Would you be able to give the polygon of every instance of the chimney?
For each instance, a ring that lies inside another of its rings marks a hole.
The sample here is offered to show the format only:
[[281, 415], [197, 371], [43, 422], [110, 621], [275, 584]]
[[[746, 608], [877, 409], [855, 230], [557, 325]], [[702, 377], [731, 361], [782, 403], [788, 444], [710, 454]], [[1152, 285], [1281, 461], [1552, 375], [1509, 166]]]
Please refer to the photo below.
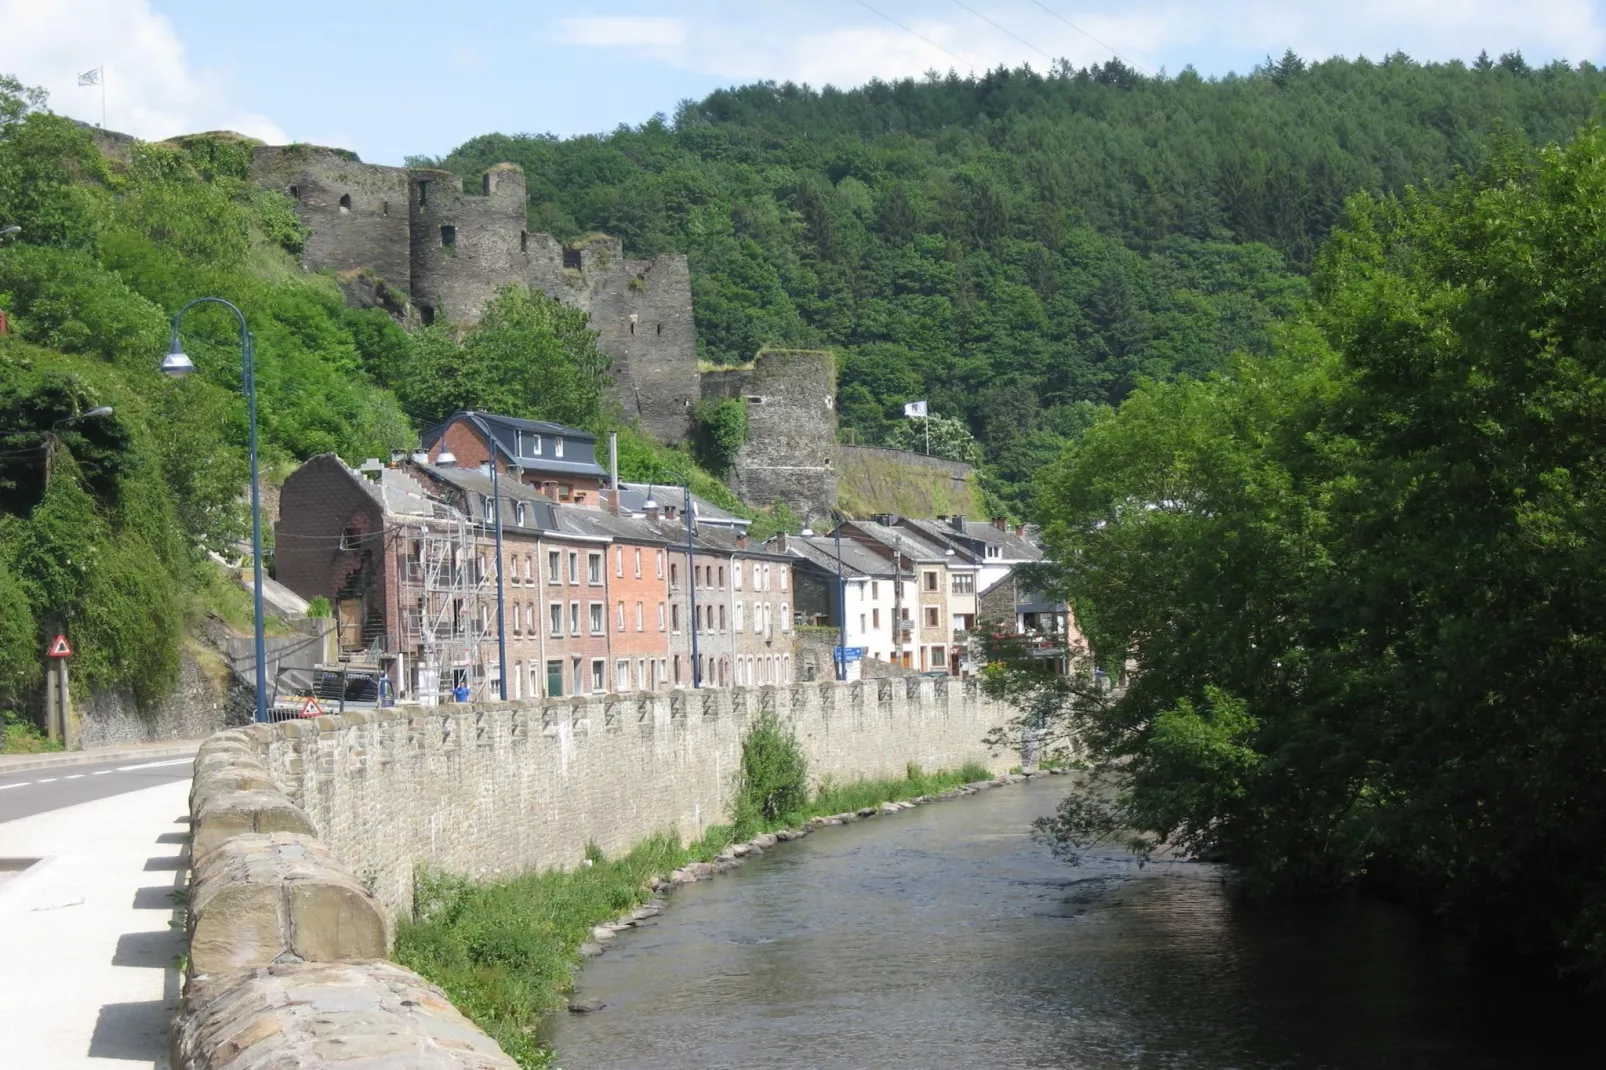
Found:
[[1017, 538], [1025, 538], [1025, 526], [1022, 524], [1015, 527], [1014, 533]]
[[873, 521], [883, 526], [890, 527], [894, 525], [895, 515], [891, 513], [877, 513], [872, 516]]
[[[737, 535], [736, 542], [739, 549], [745, 550], [749, 548], [749, 539], [745, 529]], [[785, 536], [783, 532], [779, 537], [782, 541], [781, 546], [784, 552], [784, 540]]]
[[620, 508], [619, 497], [618, 454], [618, 437], [616, 432], [609, 432], [610, 481], [610, 498], [611, 512], [617, 517]]
[[654, 524], [658, 522], [660, 515], [660, 506], [654, 501], [649, 498], [649, 503], [644, 508], [644, 515], [648, 522]]
[[1008, 532], [1008, 526], [1007, 517], [992, 517], [991, 522], [992, 526], [997, 530], [1001, 532]]
[[966, 533], [966, 519], [964, 515], [960, 514], [954, 514], [948, 518], [949, 522], [951, 528], [960, 533]]
[[411, 460], [414, 464], [423, 465], [429, 464], [429, 454], [424, 451], [418, 451], [411, 454]]

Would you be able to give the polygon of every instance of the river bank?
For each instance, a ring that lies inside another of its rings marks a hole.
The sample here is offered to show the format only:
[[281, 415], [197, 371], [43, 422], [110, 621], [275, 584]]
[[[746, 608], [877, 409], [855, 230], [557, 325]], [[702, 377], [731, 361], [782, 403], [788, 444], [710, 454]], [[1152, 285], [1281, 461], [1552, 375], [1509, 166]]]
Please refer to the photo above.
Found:
[[684, 846], [672, 835], [654, 835], [620, 858], [610, 859], [591, 847], [584, 864], [571, 870], [551, 870], [483, 885], [428, 871], [417, 876], [417, 918], [398, 927], [394, 958], [445, 990], [455, 1006], [488, 1033], [524, 1068], [552, 1066], [553, 1052], [542, 1039], [542, 1016], [567, 1004], [575, 970], [582, 961], [600, 954], [615, 935], [662, 914], [667, 892], [736, 870], [783, 840], [800, 840], [818, 828], [846, 825], [931, 802], [960, 797], [1026, 779], [1021, 773], [994, 778], [980, 765], [930, 773], [911, 765], [903, 778], [822, 784], [797, 810], [778, 820], [749, 822], [751, 835], [738, 842], [730, 825], [715, 825], [697, 842]]
[[638, 924], [580, 972], [578, 997], [606, 1004], [597, 1014], [554, 1016], [545, 1034], [566, 1070], [692, 1065], [767, 1070], [812, 1067], [1040, 1066], [1091, 1069], [1153, 1065], [1192, 1070], [1327, 1068], [1334, 1070], [1497, 1070], [1593, 1064], [1592, 1008], [1543, 978], [1488, 970], [1461, 945], [1406, 911], [1364, 899], [1296, 906], [1255, 904], [1229, 893], [1229, 871], [1209, 863], [1142, 863], [1121, 851], [1094, 852], [1068, 867], [1029, 837], [1030, 820], [1052, 810], [1064, 782], [1035, 780], [1008, 790], [984, 792], [961, 807], [929, 807], [822, 831], [752, 860], [723, 879], [682, 886], [667, 912]]

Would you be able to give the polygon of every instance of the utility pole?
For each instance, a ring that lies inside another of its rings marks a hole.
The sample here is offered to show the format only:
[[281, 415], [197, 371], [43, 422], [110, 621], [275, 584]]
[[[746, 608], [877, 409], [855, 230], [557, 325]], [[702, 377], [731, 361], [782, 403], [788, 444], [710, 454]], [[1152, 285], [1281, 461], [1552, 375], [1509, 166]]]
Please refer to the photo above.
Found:
[[695, 577], [691, 493], [688, 485], [683, 485], [683, 506], [686, 534], [687, 585], [689, 594], [690, 618], [690, 635], [693, 687], [701, 688], [701, 671], [698, 644], [698, 624]]
[[901, 584], [901, 535], [894, 534], [893, 558], [894, 572], [894, 596], [895, 662], [902, 667], [904, 658], [903, 641], [903, 600]]
[[506, 651], [504, 569], [503, 552], [503, 521], [500, 501], [497, 456], [499, 446], [489, 428], [483, 428], [490, 447], [490, 458], [495, 540], [497, 603], [498, 674], [498, 699], [505, 702], [507, 698], [507, 677], [508, 673]]
[[847, 608], [845, 598], [846, 590], [841, 545], [841, 518], [838, 514], [834, 535], [837, 566], [837, 586], [839, 613], [839, 657], [837, 661], [837, 681], [847, 681]]

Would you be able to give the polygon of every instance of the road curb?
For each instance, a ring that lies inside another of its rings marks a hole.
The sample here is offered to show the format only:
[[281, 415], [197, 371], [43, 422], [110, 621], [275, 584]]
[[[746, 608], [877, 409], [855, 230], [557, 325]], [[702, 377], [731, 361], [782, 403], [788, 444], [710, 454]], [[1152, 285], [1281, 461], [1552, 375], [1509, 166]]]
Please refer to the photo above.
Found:
[[0, 756], [0, 776], [19, 772], [80, 765], [127, 761], [152, 760], [192, 755], [197, 751], [202, 740], [176, 741], [172, 745], [119, 748], [99, 748], [86, 750], [21, 756]]

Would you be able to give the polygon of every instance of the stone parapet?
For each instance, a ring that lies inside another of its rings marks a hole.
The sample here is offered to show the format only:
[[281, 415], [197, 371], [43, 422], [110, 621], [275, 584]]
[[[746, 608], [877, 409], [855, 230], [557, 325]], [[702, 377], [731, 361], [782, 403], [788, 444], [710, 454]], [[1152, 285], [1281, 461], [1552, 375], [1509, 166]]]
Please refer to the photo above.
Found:
[[173, 1032], [173, 1066], [196, 1070], [298, 1070], [383, 1067], [387, 1070], [515, 1070], [516, 1065], [497, 1045], [457, 1011], [442, 992], [406, 969], [382, 961], [353, 964], [304, 963], [266, 966], [196, 979], [186, 993], [184, 1010]]
[[189, 899], [188, 970], [192, 976], [273, 963], [358, 961], [384, 958], [387, 950], [386, 921], [377, 903], [323, 843], [307, 835], [292, 832], [239, 834], [194, 857]]

